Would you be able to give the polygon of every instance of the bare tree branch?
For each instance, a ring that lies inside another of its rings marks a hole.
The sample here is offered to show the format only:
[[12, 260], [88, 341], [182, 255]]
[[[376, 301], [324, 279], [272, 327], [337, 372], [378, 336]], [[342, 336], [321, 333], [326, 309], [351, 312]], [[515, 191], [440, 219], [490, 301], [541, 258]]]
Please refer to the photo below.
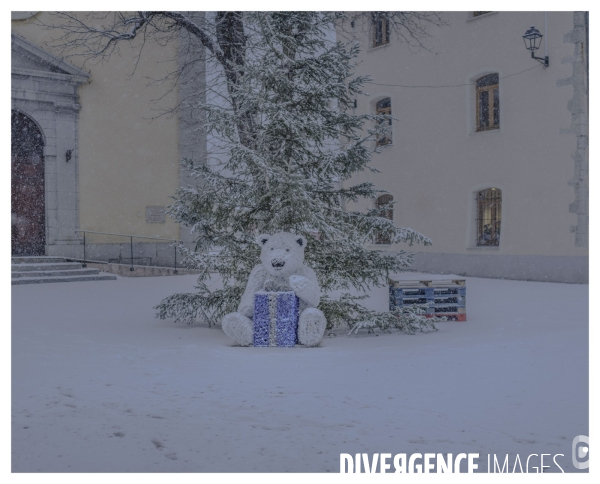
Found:
[[[397, 40], [412, 49], [421, 49], [433, 52], [426, 42], [431, 37], [430, 29], [436, 27], [444, 27], [450, 25], [439, 12], [380, 11], [362, 11], [355, 12], [338, 22], [338, 30], [346, 39], [350, 39], [354, 37], [358, 31], [366, 37], [369, 38], [371, 34], [372, 23], [378, 18], [384, 18], [388, 23], [391, 31]], [[359, 26], [355, 25], [359, 22]]]
[[[84, 62], [96, 60], [101, 63], [119, 51], [119, 47], [123, 42], [135, 48], [134, 72], [146, 43], [151, 40], [162, 47], [177, 41], [181, 32], [186, 32], [190, 39], [190, 44], [202, 46], [205, 52], [202, 62], [214, 59], [221, 70], [226, 86], [227, 102], [237, 119], [237, 130], [240, 141], [250, 149], [253, 145], [255, 127], [251, 112], [239, 112], [240, 101], [238, 91], [244, 77], [247, 51], [247, 35], [252, 33], [256, 22], [260, 23], [271, 17], [264, 12], [217, 12], [213, 15], [200, 18], [184, 12], [158, 11], [140, 11], [136, 12], [97, 12], [87, 13], [57, 12], [50, 15], [57, 21], [38, 24], [58, 34], [48, 45], [65, 58], [83, 58]], [[352, 12], [350, 19], [368, 19], [361, 23], [363, 29], [369, 29], [370, 19], [384, 16], [397, 39], [410, 47], [432, 51], [425, 43], [430, 36], [428, 28], [447, 25], [446, 21], [436, 12], [380, 12]], [[148, 80], [150, 84], [172, 83], [170, 87], [159, 100], [173, 91], [186, 72], [193, 70], [193, 65], [200, 60], [192, 56], [162, 78]], [[342, 12], [331, 12], [323, 15], [332, 15], [338, 22], [341, 33], [353, 37], [355, 33], [348, 29], [347, 15]], [[297, 45], [303, 33], [301, 29], [295, 32], [289, 32], [290, 45]], [[205, 94], [211, 92], [216, 97], [223, 97], [223, 91], [207, 84]], [[173, 114], [186, 103], [181, 99], [175, 107], [164, 110], [163, 114]], [[284, 44], [282, 55], [292, 60], [296, 53]], [[261, 25], [263, 32], [268, 32], [269, 25]], [[217, 75], [213, 83], [219, 84], [221, 77]], [[254, 49], [261, 47], [253, 45]]]

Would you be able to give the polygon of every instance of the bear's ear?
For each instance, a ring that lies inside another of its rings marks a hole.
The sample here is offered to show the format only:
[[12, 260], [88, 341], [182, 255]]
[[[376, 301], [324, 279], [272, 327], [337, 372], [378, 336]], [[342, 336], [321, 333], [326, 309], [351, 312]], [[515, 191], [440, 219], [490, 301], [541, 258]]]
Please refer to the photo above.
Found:
[[260, 234], [262, 235], [258, 235], [255, 240], [258, 245], [262, 247], [263, 246], [267, 243], [271, 236], [266, 234]]
[[306, 241], [305, 237], [298, 235], [294, 237], [295, 241], [297, 242], [299, 246], [304, 248], [306, 245]]

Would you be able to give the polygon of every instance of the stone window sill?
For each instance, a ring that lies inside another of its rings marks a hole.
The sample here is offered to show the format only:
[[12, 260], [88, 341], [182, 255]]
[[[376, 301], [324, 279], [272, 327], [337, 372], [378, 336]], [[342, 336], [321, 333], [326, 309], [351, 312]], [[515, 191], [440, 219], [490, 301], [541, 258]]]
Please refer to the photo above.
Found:
[[372, 44], [367, 48], [367, 52], [372, 52], [377, 50], [384, 49], [392, 44], [389, 42], [377, 46], [373, 46]]
[[467, 22], [469, 22], [474, 21], [479, 19], [488, 17], [495, 14], [500, 13], [497, 11], [493, 11], [477, 16], [470, 16], [467, 18]]

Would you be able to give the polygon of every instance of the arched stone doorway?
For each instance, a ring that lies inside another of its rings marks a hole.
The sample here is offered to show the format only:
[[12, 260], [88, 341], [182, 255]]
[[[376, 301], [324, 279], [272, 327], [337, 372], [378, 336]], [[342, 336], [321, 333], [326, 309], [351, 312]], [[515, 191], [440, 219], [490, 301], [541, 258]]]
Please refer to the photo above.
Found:
[[11, 119], [11, 255], [44, 255], [46, 239], [45, 190], [44, 139], [42, 133], [33, 120], [24, 114], [13, 110]]
[[[35, 172], [37, 183], [31, 183], [24, 190], [36, 188], [34, 207], [38, 216], [33, 218], [37, 221], [37, 242], [33, 244], [16, 244], [19, 252], [62, 257], [82, 257], [82, 237], [75, 232], [79, 227], [79, 189], [78, 174], [79, 170], [78, 137], [79, 109], [78, 88], [89, 81], [89, 75], [59, 58], [41, 49], [20, 36], [11, 34], [11, 109], [17, 113], [26, 113], [26, 118], [20, 118], [23, 123], [35, 120], [32, 131], [41, 135], [28, 151], [43, 155], [39, 164], [28, 169]], [[14, 134], [18, 140], [22, 133], [13, 133], [13, 149], [20, 144], [14, 140]], [[13, 180], [19, 186], [17, 177], [13, 176]], [[18, 222], [16, 213], [12, 221]], [[13, 207], [18, 206], [13, 199]], [[22, 234], [14, 230], [16, 236]]]

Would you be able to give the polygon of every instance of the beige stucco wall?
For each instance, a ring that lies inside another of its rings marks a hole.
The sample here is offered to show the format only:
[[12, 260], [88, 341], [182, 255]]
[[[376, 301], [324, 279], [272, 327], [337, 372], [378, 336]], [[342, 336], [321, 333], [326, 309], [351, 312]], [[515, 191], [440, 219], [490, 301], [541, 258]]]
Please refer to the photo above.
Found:
[[[78, 58], [67, 59], [70, 63], [90, 73], [90, 82], [79, 89], [81, 109], [79, 127], [79, 184], [80, 228], [107, 232], [179, 238], [179, 225], [167, 218], [165, 223], [146, 223], [146, 206], [164, 206], [172, 202], [168, 197], [174, 195], [179, 185], [178, 125], [176, 116], [154, 119], [157, 107], [169, 108], [176, 104], [177, 91], [173, 90], [157, 105], [152, 102], [165, 94], [166, 86], [148, 86], [149, 78], [160, 78], [176, 69], [176, 44], [158, 48], [151, 43], [145, 47], [140, 61], [134, 70], [136, 48], [123, 43], [120, 48], [120, 54], [114, 55], [104, 64], [85, 64]], [[33, 18], [12, 21], [12, 31], [54, 55], [58, 53], [46, 44], [56, 33], [36, 25], [36, 19], [48, 23], [53, 20], [48, 13], [40, 12]], [[96, 242], [124, 242], [120, 239], [103, 238]]]
[[[384, 97], [392, 97], [392, 114], [400, 120], [393, 122], [393, 145], [374, 155], [373, 165], [381, 174], [364, 173], [354, 178], [355, 182], [370, 181], [393, 195], [396, 201], [394, 218], [397, 225], [410, 227], [433, 239], [433, 247], [416, 247], [417, 251], [457, 254], [483, 254], [562, 256], [587, 256], [587, 248], [576, 247], [571, 227], [577, 223], [577, 216], [568, 210], [575, 197], [573, 187], [567, 184], [574, 174], [575, 135], [560, 135], [561, 128], [569, 128], [572, 119], [567, 105], [573, 94], [572, 86], [557, 87], [557, 80], [571, 77], [572, 65], [560, 61], [573, 54], [573, 44], [563, 44], [563, 35], [573, 28], [573, 12], [548, 12], [548, 51], [551, 66], [547, 69], [539, 68], [500, 81], [500, 130], [475, 132], [475, 88], [471, 86], [430, 89], [367, 85], [365, 89], [370, 95], [358, 99], [357, 113], [374, 112], [374, 102]], [[428, 44], [437, 54], [424, 51], [412, 52], [393, 37], [389, 45], [368, 49], [368, 29], [364, 24], [365, 17], [356, 18], [353, 31], [364, 47], [358, 61], [357, 74], [370, 74], [375, 82], [383, 84], [422, 85], [451, 85], [468, 83], [487, 73], [498, 72], [501, 78], [535, 66], [524, 46], [522, 36], [532, 24], [543, 32], [544, 12], [500, 12], [470, 20], [466, 12], [443, 13], [450, 27], [430, 29], [433, 37]], [[499, 248], [475, 248], [474, 207], [474, 191], [490, 187], [502, 188], [502, 234]], [[543, 56], [543, 46], [537, 55]]]

